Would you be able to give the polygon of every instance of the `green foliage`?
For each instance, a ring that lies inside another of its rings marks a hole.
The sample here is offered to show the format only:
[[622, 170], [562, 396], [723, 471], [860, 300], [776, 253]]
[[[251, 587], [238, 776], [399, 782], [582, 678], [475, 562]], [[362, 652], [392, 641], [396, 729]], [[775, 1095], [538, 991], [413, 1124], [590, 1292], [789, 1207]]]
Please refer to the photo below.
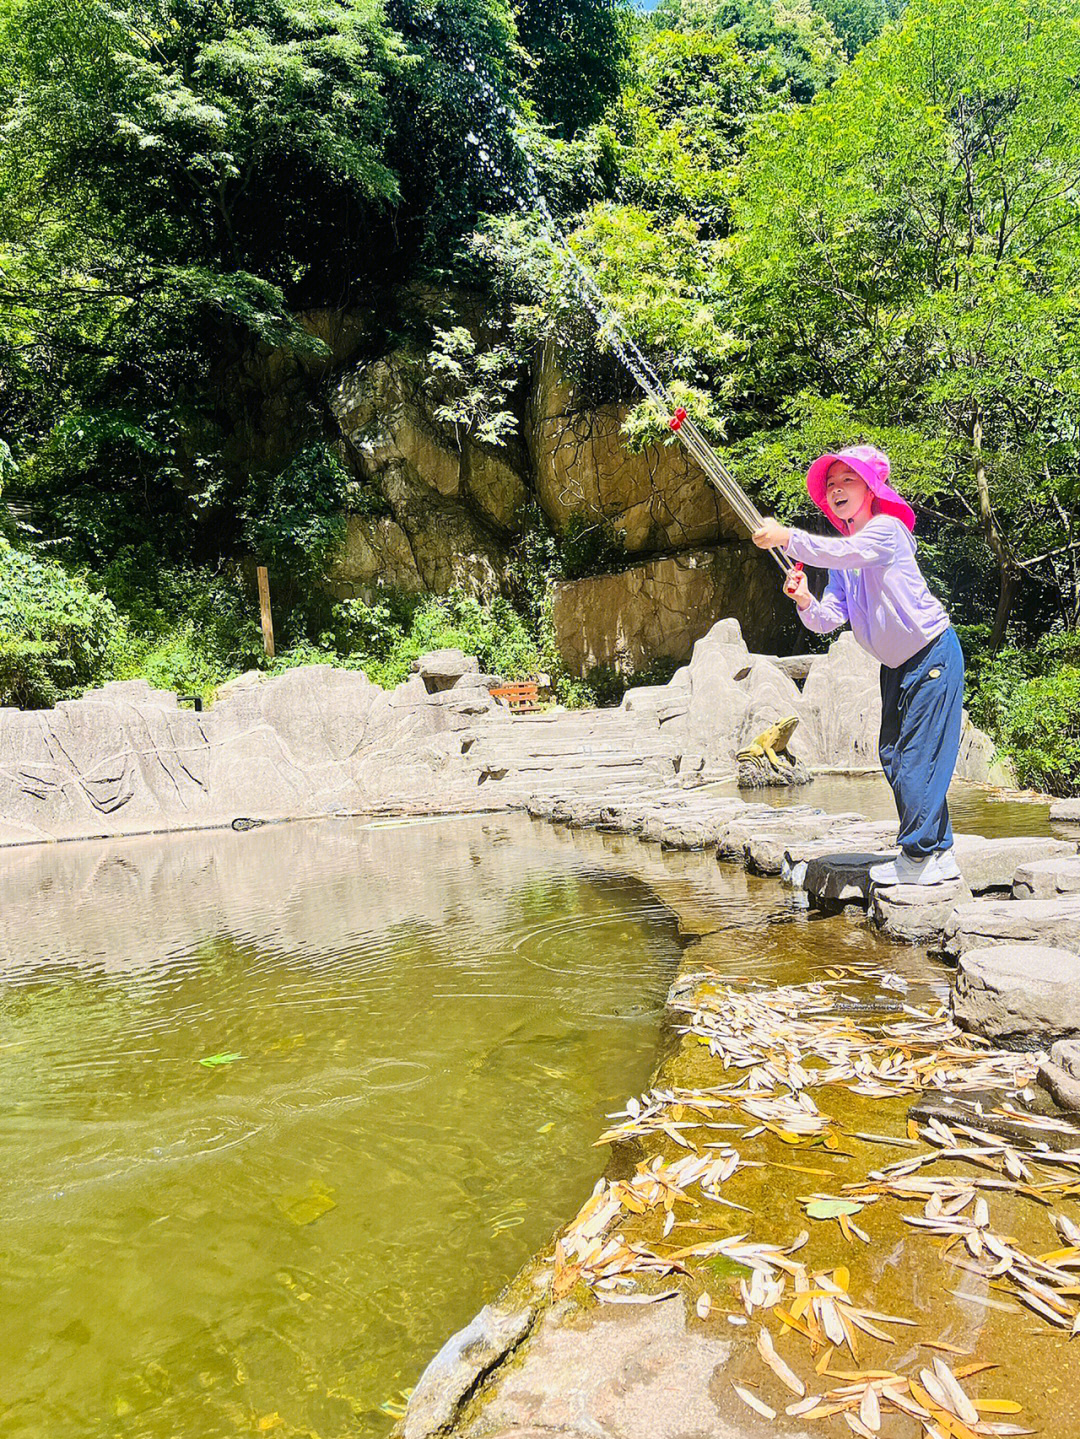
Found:
[[197, 567], [163, 567], [152, 545], [122, 549], [102, 572], [98, 581], [123, 619], [122, 642], [113, 645], [109, 661], [111, 677], [122, 679], [144, 677], [155, 687], [210, 697], [217, 686], [238, 673], [265, 663], [257, 612], [237, 570], [224, 574]]
[[332, 448], [321, 441], [302, 448], [274, 475], [255, 479], [244, 511], [244, 537], [252, 553], [274, 571], [276, 578], [295, 587], [314, 584], [325, 568], [328, 558], [345, 537], [345, 510], [353, 507], [356, 484]]
[[559, 562], [559, 577], [574, 579], [622, 568], [627, 564], [627, 555], [624, 544], [625, 532], [614, 530], [610, 522], [583, 512], [578, 512], [571, 515], [556, 543]]
[[744, 53], [760, 55], [768, 65], [769, 85], [785, 99], [804, 103], [833, 82], [842, 67], [844, 57], [840, 39], [826, 17], [810, 4], [810, 0], [793, 0], [782, 5], [773, 0], [661, 0], [654, 14], [658, 26], [687, 31], [702, 30], [731, 35]]
[[433, 413], [436, 419], [454, 426], [460, 440], [462, 432], [491, 445], [502, 445], [517, 430], [517, 417], [506, 403], [522, 375], [521, 355], [512, 345], [498, 344], [479, 350], [474, 336], [462, 325], [447, 329], [435, 329], [435, 343], [428, 357], [428, 375], [425, 386], [437, 402]]
[[82, 577], [67, 572], [57, 563], [16, 548], [0, 537], [0, 703], [32, 708], [45, 708], [108, 675], [108, 661], [120, 638], [122, 625], [110, 600], [93, 592]]
[[482, 670], [516, 680], [539, 669], [538, 645], [518, 613], [507, 600], [497, 596], [488, 606], [458, 592], [447, 596], [422, 598], [393, 596], [369, 605], [359, 599], [340, 603], [334, 610], [335, 641], [348, 664], [364, 669], [375, 682], [389, 689], [408, 677], [412, 660], [429, 651], [442, 648], [457, 648], [478, 657]]
[[631, 48], [632, 12], [624, 0], [521, 0], [516, 10], [517, 34], [535, 70], [529, 89], [540, 115], [569, 139], [579, 130], [596, 122], [616, 95], [628, 71]]
[[[1074, 77], [1080, 64], [1080, 29], [1056, 0], [995, 0], [975, 11], [958, 0], [919, 0], [811, 106], [770, 120], [748, 154], [737, 213], [741, 231], [735, 257], [748, 378], [770, 409], [784, 393], [839, 397], [861, 430], [894, 425], [924, 437], [940, 467], [916, 466], [925, 501], [961, 533], [980, 535], [998, 576], [998, 615], [992, 640], [999, 644], [1018, 583], [1061, 586], [1075, 596], [1067, 563], [1078, 496], [1075, 426], [1080, 215], [1070, 197], [1080, 160], [1080, 115], [1075, 104]], [[742, 421], [749, 429], [759, 417], [749, 409]]]
[[1003, 650], [977, 668], [970, 704], [973, 720], [994, 733], [1003, 752], [1012, 760], [1021, 784], [1059, 796], [1080, 794], [1080, 634], [1048, 635], [1031, 648]]
[[880, 34], [890, 16], [889, 7], [885, 0], [814, 0], [814, 7], [828, 22], [842, 43], [848, 58], [853, 58], [860, 49]]

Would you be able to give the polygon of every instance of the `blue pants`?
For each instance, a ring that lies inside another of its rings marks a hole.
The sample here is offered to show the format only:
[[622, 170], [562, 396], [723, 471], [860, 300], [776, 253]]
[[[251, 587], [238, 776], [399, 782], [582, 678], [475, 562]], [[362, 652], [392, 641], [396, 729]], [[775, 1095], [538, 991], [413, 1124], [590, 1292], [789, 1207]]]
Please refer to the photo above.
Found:
[[952, 847], [953, 838], [946, 797], [958, 755], [962, 718], [964, 660], [957, 636], [951, 626], [908, 660], [895, 668], [880, 667], [882, 713], [879, 746], [880, 761], [895, 797], [899, 819], [899, 845], [915, 858]]

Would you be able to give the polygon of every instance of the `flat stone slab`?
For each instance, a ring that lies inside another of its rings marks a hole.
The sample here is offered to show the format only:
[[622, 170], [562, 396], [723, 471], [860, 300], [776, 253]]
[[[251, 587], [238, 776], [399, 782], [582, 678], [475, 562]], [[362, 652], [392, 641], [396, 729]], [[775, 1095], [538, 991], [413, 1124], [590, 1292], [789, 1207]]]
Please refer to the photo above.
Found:
[[956, 834], [954, 841], [954, 854], [964, 878], [972, 892], [978, 894], [993, 889], [1010, 890], [1016, 867], [1042, 859], [1071, 857], [1077, 855], [1076, 845], [1066, 840], [1047, 837], [1028, 836], [990, 839], [978, 835]]
[[1019, 866], [1013, 875], [1012, 891], [1014, 899], [1051, 899], [1064, 895], [1080, 894], [1080, 855], [1069, 858], [1043, 859]]
[[477, 1417], [454, 1433], [454, 1439], [601, 1439], [740, 1439], [761, 1429], [731, 1390], [723, 1371], [732, 1351], [732, 1341], [721, 1333], [717, 1320], [705, 1324], [687, 1319], [681, 1296], [657, 1304], [637, 1306], [601, 1305], [584, 1315], [554, 1307], [538, 1324], [521, 1359], [498, 1378]]
[[897, 827], [895, 823], [867, 821], [844, 826], [820, 839], [793, 841], [785, 851], [780, 871], [781, 881], [796, 888], [804, 889], [809, 860], [822, 858], [846, 851], [862, 853], [873, 852], [887, 852], [888, 857], [894, 857], [897, 852], [895, 845]]
[[744, 844], [743, 851], [744, 861], [750, 869], [760, 874], [777, 875], [782, 872], [786, 853], [801, 842], [809, 843], [833, 838], [835, 849], [843, 848], [849, 842], [845, 833], [848, 827], [866, 819], [863, 815], [849, 813], [842, 813], [824, 818], [830, 822], [822, 830], [822, 821], [814, 817], [801, 821], [769, 826], [751, 833]]
[[717, 838], [717, 859], [744, 863], [747, 843], [753, 835], [786, 831], [791, 840], [803, 837], [811, 838], [823, 836], [836, 822], [836, 818], [817, 808], [797, 806], [780, 810], [772, 806], [762, 805], [752, 809], [748, 806], [748, 812], [727, 822], [720, 827]]
[[903, 885], [887, 887], [872, 886], [871, 904], [874, 923], [891, 938], [906, 943], [929, 943], [939, 941], [950, 918], [958, 905], [972, 900], [971, 892], [964, 880], [934, 885]]
[[1008, 943], [968, 948], [960, 957], [950, 1005], [957, 1024], [1002, 1044], [1023, 1048], [1043, 1048], [1053, 1037], [1080, 1033], [1080, 954], [1040, 943]]
[[1050, 821], [1080, 824], [1080, 798], [1054, 800], [1051, 804], [1049, 813]]
[[1069, 951], [1074, 955], [1080, 973], [1080, 895], [1048, 900], [977, 900], [958, 906], [946, 925], [941, 950], [946, 958], [957, 959], [968, 950], [989, 945], [1040, 944]]
[[684, 850], [696, 850], [710, 848], [715, 845], [719, 828], [731, 815], [731, 810], [709, 809], [702, 811], [695, 806], [681, 813], [670, 815], [665, 821], [651, 822], [642, 828], [642, 838], [659, 840], [663, 847]]
[[888, 851], [839, 851], [811, 859], [807, 864], [803, 887], [811, 898], [811, 903], [817, 906], [853, 903], [868, 904], [871, 887], [869, 871], [874, 866], [894, 857], [896, 852], [894, 848]]
[[1080, 1110], [1080, 1040], [1069, 1039], [1055, 1042], [1051, 1047], [1049, 1055], [1039, 1066], [1038, 1082], [1048, 1090], [1059, 1105], [1068, 1110]]

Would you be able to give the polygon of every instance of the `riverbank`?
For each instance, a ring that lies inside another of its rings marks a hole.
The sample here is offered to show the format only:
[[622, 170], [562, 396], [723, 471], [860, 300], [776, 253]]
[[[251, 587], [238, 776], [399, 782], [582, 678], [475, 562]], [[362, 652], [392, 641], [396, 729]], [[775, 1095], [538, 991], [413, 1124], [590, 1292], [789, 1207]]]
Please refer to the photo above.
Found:
[[[658, 893], [675, 908], [688, 946], [668, 999], [668, 1041], [647, 1093], [629, 1103], [605, 1137], [612, 1147], [606, 1176], [569, 1226], [468, 1329], [448, 1343], [416, 1386], [400, 1438], [619, 1434], [628, 1439], [697, 1433], [824, 1432], [819, 1420], [846, 1410], [868, 1432], [896, 1432], [1000, 1433], [1003, 1414], [1055, 1433], [1075, 1432], [1075, 1360], [1065, 1344], [1076, 1302], [1061, 1297], [1075, 1249], [1059, 1257], [1064, 1267], [1048, 1279], [1035, 1256], [1061, 1247], [1046, 1202], [1063, 1211], [1065, 1227], [1080, 1220], [1060, 1181], [1079, 1172], [1080, 1129], [1060, 1118], [1036, 1080], [1045, 1055], [1000, 1049], [955, 1027], [946, 1009], [950, 972], [921, 945], [890, 940], [861, 865], [831, 863], [818, 851], [873, 825], [859, 816], [817, 816], [695, 796], [609, 796], [538, 796], [529, 807], [540, 824], [555, 819], [567, 842], [632, 857], [640, 838], [655, 841], [694, 899], [659, 881]], [[723, 872], [742, 867], [750, 885], [775, 888], [777, 933], [813, 932], [812, 951], [778, 966], [767, 945], [749, 973], [729, 916], [721, 922], [705, 902], [716, 853]], [[1050, 836], [960, 841], [981, 899], [958, 893], [950, 909], [981, 912], [1026, 904], [994, 894], [1035, 851], [1056, 850], [1035, 863], [1069, 863], [1077, 841]], [[954, 1395], [938, 1403], [919, 1375], [936, 1361], [951, 1364], [961, 1386], [999, 1402], [964, 1422]], [[952, 916], [921, 906], [938, 946]], [[986, 1262], [1004, 1235], [1013, 1249], [1006, 1271]], [[992, 1382], [964, 1375], [966, 1364], [1001, 1365]], [[1062, 1369], [1059, 1387], [1031, 1382], [1051, 1364]]]

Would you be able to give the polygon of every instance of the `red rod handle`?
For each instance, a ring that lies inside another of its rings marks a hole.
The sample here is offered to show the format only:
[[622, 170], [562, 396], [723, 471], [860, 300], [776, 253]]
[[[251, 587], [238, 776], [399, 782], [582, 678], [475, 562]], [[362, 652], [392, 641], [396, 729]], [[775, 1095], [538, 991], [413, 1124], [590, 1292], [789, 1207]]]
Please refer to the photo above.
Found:
[[682, 407], [678, 407], [668, 422], [669, 428], [673, 433], [677, 433], [682, 427], [688, 416], [687, 410]]

